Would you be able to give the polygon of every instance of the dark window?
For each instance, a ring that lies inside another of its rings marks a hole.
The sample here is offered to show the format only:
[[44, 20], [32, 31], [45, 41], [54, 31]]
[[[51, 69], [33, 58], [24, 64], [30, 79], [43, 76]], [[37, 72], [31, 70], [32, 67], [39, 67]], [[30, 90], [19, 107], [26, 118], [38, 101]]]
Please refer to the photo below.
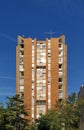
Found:
[[59, 85], [59, 89], [62, 89], [62, 85]]
[[45, 105], [46, 103], [46, 101], [36, 101], [36, 104], [39, 105]]
[[63, 99], [59, 99], [59, 102], [62, 103]]
[[62, 67], [62, 64], [59, 64], [59, 69], [63, 68]]
[[46, 66], [37, 66], [37, 68], [42, 69], [46, 69]]
[[59, 44], [60, 49], [61, 48], [61, 44]]
[[24, 48], [24, 44], [19, 45], [22, 47], [20, 48]]
[[59, 42], [60, 43], [62, 43], [62, 39], [60, 37]]
[[24, 51], [20, 51], [20, 54], [23, 55], [24, 55]]
[[24, 76], [24, 72], [21, 72], [21, 76]]
[[59, 82], [62, 82], [62, 78], [59, 78]]
[[24, 43], [24, 40], [22, 38], [21, 43]]

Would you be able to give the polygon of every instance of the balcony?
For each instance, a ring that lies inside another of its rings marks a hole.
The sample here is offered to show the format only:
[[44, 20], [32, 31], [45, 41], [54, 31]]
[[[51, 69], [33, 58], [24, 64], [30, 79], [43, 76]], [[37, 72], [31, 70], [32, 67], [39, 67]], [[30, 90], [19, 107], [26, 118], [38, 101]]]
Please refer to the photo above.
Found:
[[63, 50], [63, 44], [59, 44], [59, 49], [60, 51]]
[[19, 55], [21, 59], [22, 58], [25, 56], [21, 54]]
[[63, 51], [59, 51], [59, 57], [62, 57], [63, 55]]
[[22, 64], [24, 64], [24, 60], [23, 57], [20, 57], [19, 63]]
[[59, 92], [59, 97], [58, 95], [59, 99], [63, 99], [63, 92]]
[[24, 66], [23, 65], [19, 65], [19, 71], [24, 71]]
[[63, 85], [63, 78], [61, 77], [59, 77], [59, 86]]
[[60, 57], [59, 60], [59, 64], [62, 64], [63, 62], [63, 57]]
[[62, 77], [63, 76], [63, 72], [61, 70], [59, 73], [59, 77]]
[[22, 77], [19, 81], [20, 85], [24, 85], [24, 79]]
[[22, 51], [25, 49], [21, 47], [20, 48], [19, 46], [19, 50]]
[[20, 78], [24, 78], [24, 72], [22, 72], [24, 71], [20, 72]]
[[40, 96], [42, 95], [38, 96], [37, 95], [37, 100], [41, 101], [45, 100], [44, 101], [46, 100], [46, 96]]
[[63, 85], [63, 81], [62, 81], [58, 83], [60, 84], [58, 85]]
[[24, 92], [24, 88], [20, 88], [20, 91], [21, 93]]

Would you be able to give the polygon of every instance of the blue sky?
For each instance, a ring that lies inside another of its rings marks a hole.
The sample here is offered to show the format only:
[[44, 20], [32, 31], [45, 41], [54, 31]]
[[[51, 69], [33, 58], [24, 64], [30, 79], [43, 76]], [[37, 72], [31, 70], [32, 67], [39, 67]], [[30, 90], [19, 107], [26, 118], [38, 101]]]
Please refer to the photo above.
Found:
[[84, 0], [23, 0], [13, 0], [15, 1], [9, 0], [1, 0], [0, 3], [0, 102], [4, 102], [7, 95], [11, 96], [15, 94], [15, 81], [16, 63], [15, 59], [16, 55], [17, 35], [23, 35], [26, 37], [33, 37], [31, 38], [37, 37], [37, 39], [44, 39], [50, 36], [45, 34], [45, 32], [49, 32], [51, 30], [55, 32], [57, 32], [52, 36], [55, 37], [62, 35], [60, 34], [65, 34], [66, 38], [66, 43], [68, 46], [68, 93], [74, 92], [78, 92], [81, 84], [84, 84]]

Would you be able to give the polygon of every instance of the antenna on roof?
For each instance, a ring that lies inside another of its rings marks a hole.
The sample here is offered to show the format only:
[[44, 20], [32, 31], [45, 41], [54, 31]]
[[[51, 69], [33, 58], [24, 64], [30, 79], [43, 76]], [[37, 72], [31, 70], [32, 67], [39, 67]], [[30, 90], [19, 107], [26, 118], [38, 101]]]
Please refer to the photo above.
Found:
[[49, 34], [50, 36], [51, 39], [52, 37], [52, 35], [58, 32], [53, 32], [51, 29], [50, 32], [45, 32], [45, 34]]

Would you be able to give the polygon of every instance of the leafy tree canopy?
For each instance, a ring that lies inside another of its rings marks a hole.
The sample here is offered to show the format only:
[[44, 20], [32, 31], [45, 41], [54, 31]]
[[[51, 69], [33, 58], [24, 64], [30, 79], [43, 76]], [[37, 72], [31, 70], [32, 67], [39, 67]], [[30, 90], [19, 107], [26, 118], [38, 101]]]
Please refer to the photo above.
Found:
[[69, 95], [67, 99], [63, 101], [64, 100], [60, 101], [57, 101], [55, 107], [55, 109], [54, 110], [50, 110], [46, 115], [42, 115], [37, 121], [37, 124], [38, 130], [63, 130], [61, 129], [68, 130], [77, 130], [79, 129], [80, 115], [79, 102], [81, 102], [77, 99], [77, 95], [75, 93], [71, 93], [73, 94]]
[[0, 130], [12, 130], [16, 129], [17, 130], [28, 130], [29, 125], [28, 122], [29, 122], [28, 120], [24, 118], [24, 116], [28, 116], [28, 114], [25, 110], [24, 103], [23, 105], [23, 100], [21, 99], [19, 95], [18, 95], [11, 97], [7, 97], [8, 99], [7, 106], [5, 109], [2, 104], [1, 106], [0, 109]]

